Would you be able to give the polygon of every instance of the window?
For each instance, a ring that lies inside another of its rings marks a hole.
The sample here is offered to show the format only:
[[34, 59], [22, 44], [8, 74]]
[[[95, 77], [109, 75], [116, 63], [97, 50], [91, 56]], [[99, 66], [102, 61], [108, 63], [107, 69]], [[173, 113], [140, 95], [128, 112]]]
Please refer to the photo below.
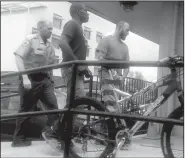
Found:
[[32, 28], [32, 34], [36, 34], [38, 31], [38, 29], [36, 28]]
[[59, 43], [60, 37], [56, 35], [53, 34], [52, 37], [52, 43], [54, 47], [54, 48], [59, 49]]
[[58, 28], [56, 29], [61, 29], [62, 25], [62, 16], [55, 14], [53, 16], [53, 27]]
[[98, 44], [103, 37], [103, 34], [99, 32], [97, 32], [96, 37], [96, 41]]
[[56, 64], [57, 63], [59, 63], [59, 56], [55, 55]]
[[95, 53], [95, 59], [98, 59], [100, 54], [100, 53], [96, 48]]
[[88, 46], [87, 48], [86, 57], [89, 57], [89, 55], [91, 48]]
[[86, 39], [90, 40], [91, 33], [91, 29], [87, 27], [84, 27], [84, 35]]

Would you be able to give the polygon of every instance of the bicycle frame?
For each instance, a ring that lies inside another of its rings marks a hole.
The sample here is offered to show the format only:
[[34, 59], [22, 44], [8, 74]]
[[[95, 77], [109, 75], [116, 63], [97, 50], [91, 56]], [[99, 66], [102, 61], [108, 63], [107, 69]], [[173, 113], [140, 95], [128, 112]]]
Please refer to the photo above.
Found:
[[[131, 95], [116, 88], [112, 85], [109, 85], [112, 87], [115, 95], [117, 100], [117, 103], [121, 103], [132, 98], [133, 97], [138, 95], [139, 94], [148, 92], [149, 90], [153, 90], [153, 89], [165, 86], [167, 86], [167, 87], [159, 97], [153, 102], [148, 104], [142, 105], [140, 106], [149, 106], [144, 114], [144, 116], [148, 116], [152, 114], [157, 111], [158, 108], [165, 103], [165, 102], [177, 89], [178, 95], [179, 100], [182, 106], [184, 101], [183, 94], [183, 93], [180, 80], [178, 80], [177, 75], [176, 69], [171, 69], [171, 74], [168, 75], [159, 80], [155, 83], [145, 88], [140, 91], [135, 93], [136, 94]], [[133, 127], [129, 130], [130, 135], [133, 136], [145, 122], [141, 121], [137, 121]], [[124, 99], [120, 100], [117, 99], [117, 94], [115, 94], [116, 92], [122, 96], [126, 96]], [[112, 80], [113, 78], [111, 71], [109, 69], [109, 73]]]

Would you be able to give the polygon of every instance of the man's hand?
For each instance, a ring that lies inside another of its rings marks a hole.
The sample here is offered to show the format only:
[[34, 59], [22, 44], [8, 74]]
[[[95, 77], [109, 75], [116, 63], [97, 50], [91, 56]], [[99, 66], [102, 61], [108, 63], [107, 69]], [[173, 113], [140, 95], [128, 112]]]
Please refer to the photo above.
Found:
[[126, 77], [125, 76], [121, 76], [121, 78], [120, 79], [122, 84], [123, 84], [124, 86], [125, 82]]
[[31, 89], [31, 83], [27, 75], [23, 75], [23, 85], [25, 89]]
[[127, 77], [123, 76], [117, 74], [113, 76], [113, 79], [116, 80], [120, 80], [120, 81], [123, 85], [125, 82], [125, 78]]
[[81, 77], [81, 75], [85, 75], [86, 78], [90, 78], [92, 75], [92, 73], [87, 66], [79, 66], [78, 68], [78, 72], [80, 73], [78, 73]]
[[92, 72], [88, 69], [90, 68], [86, 68], [85, 71], [85, 76], [86, 78], [90, 78], [92, 76]]
[[77, 70], [80, 72], [85, 71], [86, 68], [87, 70], [87, 66], [78, 66]]

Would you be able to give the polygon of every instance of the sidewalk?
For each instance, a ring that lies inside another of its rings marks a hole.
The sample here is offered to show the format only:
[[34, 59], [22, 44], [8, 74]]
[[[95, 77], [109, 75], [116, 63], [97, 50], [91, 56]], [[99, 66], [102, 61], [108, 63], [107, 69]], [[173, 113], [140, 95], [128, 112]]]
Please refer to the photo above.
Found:
[[[11, 142], [1, 142], [1, 156], [2, 158], [9, 157], [62, 157], [63, 154], [58, 153], [52, 149], [51, 150], [50, 146], [43, 141], [33, 141], [32, 143], [33, 145], [28, 147], [12, 148], [11, 146]], [[162, 158], [163, 156], [160, 144], [160, 139], [154, 140], [148, 139], [147, 140], [145, 136], [141, 136], [143, 137], [134, 138], [132, 143], [132, 147], [131, 149], [126, 151], [122, 151], [118, 152], [117, 157], [117, 158], [121, 158], [126, 157], [126, 158], [130, 157], [149, 157]], [[90, 156], [88, 153], [88, 157], [95, 157], [96, 153], [95, 152], [91, 152]], [[177, 139], [174, 140], [178, 141]]]

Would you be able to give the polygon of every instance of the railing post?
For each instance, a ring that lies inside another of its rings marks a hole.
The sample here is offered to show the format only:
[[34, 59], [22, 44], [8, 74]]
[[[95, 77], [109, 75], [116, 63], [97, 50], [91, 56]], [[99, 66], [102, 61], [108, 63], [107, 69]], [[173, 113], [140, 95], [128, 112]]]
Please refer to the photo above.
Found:
[[66, 131], [65, 136], [66, 136], [65, 139], [65, 145], [64, 154], [64, 158], [69, 158], [70, 146], [72, 132], [73, 122], [73, 115], [71, 111], [70, 113], [70, 109], [71, 109], [74, 102], [75, 97], [76, 83], [77, 67], [76, 63], [75, 65], [74, 63], [72, 66], [72, 75], [70, 93], [69, 105], [69, 109], [67, 113], [66, 111], [67, 120], [66, 118], [67, 122], [67, 127], [65, 133]]
[[93, 75], [90, 76], [89, 91], [89, 97], [92, 97], [93, 84]]

